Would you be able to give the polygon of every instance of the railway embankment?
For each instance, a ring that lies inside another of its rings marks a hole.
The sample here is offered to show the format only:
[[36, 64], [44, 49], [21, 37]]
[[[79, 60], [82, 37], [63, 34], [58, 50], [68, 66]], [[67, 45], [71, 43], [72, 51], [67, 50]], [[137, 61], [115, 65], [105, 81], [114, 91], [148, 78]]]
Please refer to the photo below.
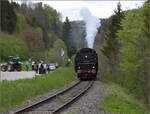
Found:
[[101, 109], [105, 110], [108, 114], [110, 113], [111, 114], [111, 113], [116, 114], [149, 114], [149, 113], [145, 106], [132, 94], [125, 88], [121, 87], [121, 86], [114, 83], [108, 82], [109, 83], [105, 84], [105, 87], [109, 95], [105, 97], [104, 97], [101, 107]]
[[3, 112], [10, 109], [14, 108], [18, 105], [22, 104], [24, 101], [32, 99], [38, 96], [49, 92], [55, 89], [60, 89], [64, 87], [64, 86], [69, 84], [73, 81], [75, 80], [73, 68], [58, 68], [57, 70], [49, 74], [41, 76], [36, 76], [35, 78], [29, 79], [21, 79], [13, 81], [7, 81], [5, 80], [0, 83], [0, 112]]
[[[147, 114], [148, 112], [144, 105], [137, 100], [134, 96], [129, 93], [127, 89], [123, 88], [116, 84], [108, 82], [106, 83], [99, 80], [96, 80], [91, 88], [81, 97], [71, 104], [60, 113], [63, 114], [88, 114], [86, 113], [93, 114], [123, 114], [121, 113], [128, 114]], [[36, 77], [32, 79], [24, 79], [13, 81], [3, 81], [0, 85], [0, 92], [1, 90], [0, 99], [0, 112], [3, 112], [7, 110], [14, 109], [22, 104], [25, 105], [27, 103], [31, 104], [32, 101], [35, 102], [35, 100], [39, 100], [39, 99], [48, 97], [47, 95], [58, 92], [72, 84], [75, 80], [75, 78], [73, 68], [59, 68], [59, 69], [47, 75], [39, 76]], [[67, 97], [59, 99], [57, 99], [57, 101], [61, 100], [66, 98]], [[67, 98], [71, 96], [69, 94], [69, 96]]]

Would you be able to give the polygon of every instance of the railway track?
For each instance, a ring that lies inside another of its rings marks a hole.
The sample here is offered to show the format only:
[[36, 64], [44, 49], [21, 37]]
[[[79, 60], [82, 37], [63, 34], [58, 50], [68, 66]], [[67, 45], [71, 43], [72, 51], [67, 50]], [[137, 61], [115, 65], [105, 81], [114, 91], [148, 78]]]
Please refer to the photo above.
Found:
[[92, 86], [94, 82], [92, 81], [79, 81], [73, 85], [72, 86], [57, 93], [44, 99], [25, 107], [19, 109], [11, 112], [9, 113], [14, 114], [42, 114], [40, 113], [45, 114], [54, 114], [59, 113], [64, 109], [71, 104], [77, 99], [81, 96]]

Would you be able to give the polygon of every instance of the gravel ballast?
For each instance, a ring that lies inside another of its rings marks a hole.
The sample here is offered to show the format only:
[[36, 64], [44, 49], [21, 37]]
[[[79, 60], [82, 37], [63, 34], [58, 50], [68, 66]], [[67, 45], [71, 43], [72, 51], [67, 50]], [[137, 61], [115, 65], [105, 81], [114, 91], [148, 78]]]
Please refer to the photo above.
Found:
[[100, 81], [95, 81], [93, 87], [85, 94], [79, 99], [71, 105], [66, 109], [61, 112], [61, 114], [106, 114], [106, 113], [101, 107], [102, 102], [104, 97], [108, 96], [108, 93], [106, 89], [105, 88], [105, 83]]

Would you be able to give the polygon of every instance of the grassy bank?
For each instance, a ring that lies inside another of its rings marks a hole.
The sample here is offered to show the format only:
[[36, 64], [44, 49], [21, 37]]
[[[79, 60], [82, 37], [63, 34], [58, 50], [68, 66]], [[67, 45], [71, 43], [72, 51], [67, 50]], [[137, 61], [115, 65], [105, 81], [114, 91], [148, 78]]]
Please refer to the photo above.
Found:
[[148, 113], [145, 107], [143, 106], [145, 105], [140, 104], [139, 101], [134, 98], [125, 88], [120, 87], [120, 86], [113, 83], [107, 83], [109, 84], [105, 87], [107, 88], [109, 93], [110, 93], [110, 96], [104, 98], [103, 105], [102, 103], [102, 108], [106, 111], [110, 113], [119, 114], [144, 114]]
[[71, 82], [75, 79], [74, 75], [73, 68], [58, 68], [57, 70], [47, 75], [39, 76], [36, 77], [32, 79], [22, 79], [14, 81], [4, 81], [1, 83], [0, 84], [0, 112], [5, 111], [12, 108], [16, 107], [17, 105], [22, 103], [22, 102], [33, 98], [37, 96], [48, 92], [53, 89], [56, 89], [64, 87], [65, 85], [70, 83]]

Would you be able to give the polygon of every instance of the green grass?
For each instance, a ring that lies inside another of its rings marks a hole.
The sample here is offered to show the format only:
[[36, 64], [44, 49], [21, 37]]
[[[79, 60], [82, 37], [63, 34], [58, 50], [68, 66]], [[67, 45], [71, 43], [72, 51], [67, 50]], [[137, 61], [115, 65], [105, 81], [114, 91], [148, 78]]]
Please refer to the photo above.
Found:
[[139, 103], [138, 100], [135, 99], [125, 88], [121, 88], [120, 86], [113, 83], [109, 83], [106, 87], [107, 88], [109, 93], [110, 93], [110, 96], [105, 97], [101, 108], [110, 113], [120, 114], [124, 113], [122, 114], [148, 114], [148, 112], [146, 108], [145, 108], [143, 104]]
[[65, 85], [70, 83], [71, 82], [75, 79], [74, 75], [73, 68], [58, 68], [58, 69], [51, 73], [47, 75], [39, 76], [36, 77], [32, 79], [22, 79], [14, 81], [4, 81], [1, 83], [0, 84], [0, 112], [3, 112], [9, 109], [11, 109], [22, 103], [22, 102], [33, 98], [37, 96], [48, 92], [53, 89], [56, 89], [64, 87]]

